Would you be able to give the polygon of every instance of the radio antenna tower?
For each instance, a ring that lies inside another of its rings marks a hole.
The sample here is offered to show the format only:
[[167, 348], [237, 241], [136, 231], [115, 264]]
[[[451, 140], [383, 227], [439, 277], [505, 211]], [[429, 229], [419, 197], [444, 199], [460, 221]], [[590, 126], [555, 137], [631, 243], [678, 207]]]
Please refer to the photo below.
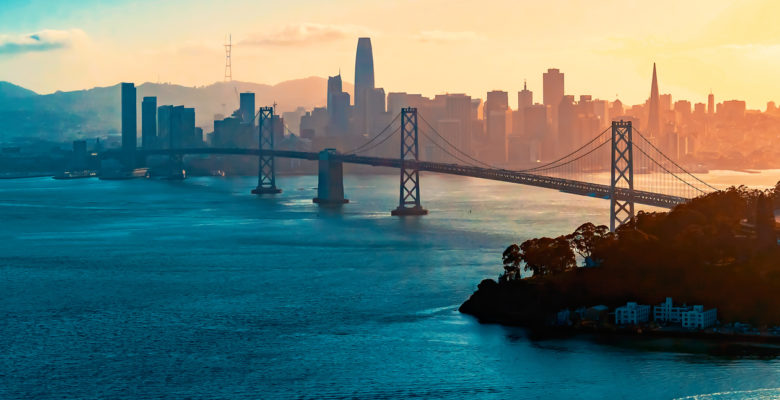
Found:
[[231, 61], [232, 39], [232, 35], [229, 35], [229, 42], [224, 45], [226, 53], [226, 60], [224, 76], [224, 81], [228, 82], [232, 82], [232, 70]]

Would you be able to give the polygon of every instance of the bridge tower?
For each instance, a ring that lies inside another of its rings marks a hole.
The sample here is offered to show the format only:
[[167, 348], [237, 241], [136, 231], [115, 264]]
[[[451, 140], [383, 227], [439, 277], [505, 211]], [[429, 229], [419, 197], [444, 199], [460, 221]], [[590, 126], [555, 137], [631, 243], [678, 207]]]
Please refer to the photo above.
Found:
[[261, 107], [259, 113], [258, 130], [259, 128], [259, 147], [260, 153], [258, 167], [258, 186], [250, 192], [253, 194], [274, 194], [281, 193], [281, 189], [276, 188], [275, 177], [274, 155], [262, 154], [266, 150], [274, 151], [274, 146], [273, 123], [274, 107]]
[[[633, 170], [632, 121], [612, 121], [611, 177], [610, 190], [610, 229], [614, 232], [617, 227], [630, 221], [634, 216], [634, 208], [633, 189], [634, 189]], [[628, 189], [629, 193], [628, 196], [617, 195], [617, 189]]]
[[401, 125], [400, 158], [401, 163], [400, 172], [400, 187], [399, 206], [390, 212], [392, 216], [409, 216], [424, 215], [429, 212], [421, 207], [420, 200], [419, 174], [418, 117], [416, 108], [403, 108], [401, 112]]

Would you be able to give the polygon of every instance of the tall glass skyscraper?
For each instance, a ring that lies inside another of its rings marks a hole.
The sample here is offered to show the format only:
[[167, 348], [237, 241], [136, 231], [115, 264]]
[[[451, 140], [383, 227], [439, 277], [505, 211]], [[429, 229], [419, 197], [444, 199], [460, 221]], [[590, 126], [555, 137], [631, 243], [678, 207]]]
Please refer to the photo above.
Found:
[[122, 138], [122, 162], [126, 168], [134, 168], [135, 154], [137, 143], [137, 117], [136, 94], [136, 89], [133, 83], [121, 83], [121, 110], [122, 120], [121, 124]]
[[355, 100], [354, 104], [359, 109], [365, 108], [365, 104], [368, 99], [368, 93], [374, 89], [375, 85], [372, 47], [370, 38], [359, 38], [357, 47], [355, 69]]
[[156, 146], [157, 130], [157, 98], [153, 96], [148, 96], [143, 98], [142, 103], [142, 147], [145, 149], [150, 149]]

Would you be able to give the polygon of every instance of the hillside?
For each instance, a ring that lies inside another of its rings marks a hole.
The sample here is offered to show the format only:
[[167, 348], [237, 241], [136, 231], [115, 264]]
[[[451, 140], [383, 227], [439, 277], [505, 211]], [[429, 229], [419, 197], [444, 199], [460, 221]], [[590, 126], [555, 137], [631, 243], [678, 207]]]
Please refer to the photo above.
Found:
[[[120, 128], [120, 85], [40, 95], [19, 86], [6, 82], [0, 82], [0, 140], [7, 141], [13, 138], [42, 138], [50, 140], [67, 140], [75, 138], [100, 136], [110, 133], [117, 133]], [[237, 92], [256, 92], [256, 106], [277, 104], [277, 113], [291, 111], [300, 106], [310, 109], [316, 106], [323, 106], [326, 102], [327, 78], [310, 77], [269, 85], [246, 82], [219, 82], [206, 86], [192, 87], [170, 84], [144, 83], [138, 86], [138, 118], [140, 130], [140, 104], [144, 96], [157, 96], [159, 105], [170, 104], [196, 107], [196, 124], [209, 133], [213, 128], [213, 119], [216, 114], [228, 115], [239, 106]], [[352, 91], [352, 85], [345, 83], [345, 90]]]

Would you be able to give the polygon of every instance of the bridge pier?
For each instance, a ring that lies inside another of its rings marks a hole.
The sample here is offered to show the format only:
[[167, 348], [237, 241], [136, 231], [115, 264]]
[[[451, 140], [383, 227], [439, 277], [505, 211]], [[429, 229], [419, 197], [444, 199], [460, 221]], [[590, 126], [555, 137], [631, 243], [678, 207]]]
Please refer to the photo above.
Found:
[[253, 194], [276, 194], [281, 193], [281, 189], [278, 189], [275, 184], [275, 173], [274, 156], [263, 155], [263, 150], [274, 150], [273, 120], [272, 120], [274, 111], [273, 107], [261, 107], [259, 114], [259, 149], [260, 151], [258, 169], [258, 186], [250, 192]]
[[318, 189], [317, 196], [312, 201], [322, 206], [333, 206], [345, 204], [350, 201], [344, 197], [343, 178], [343, 162], [333, 158], [337, 153], [335, 149], [326, 149], [319, 152], [318, 171]]
[[392, 216], [416, 216], [425, 215], [429, 212], [421, 206], [420, 199], [419, 174], [419, 168], [417, 164], [419, 160], [418, 131], [417, 108], [403, 108], [401, 112], [401, 131], [400, 158], [401, 162], [400, 175], [400, 189], [399, 206], [390, 212]]
[[172, 154], [169, 156], [168, 169], [168, 176], [164, 179], [175, 180], [184, 180], [186, 177], [186, 172], [184, 168], [183, 159], [183, 155], [176, 155]]

